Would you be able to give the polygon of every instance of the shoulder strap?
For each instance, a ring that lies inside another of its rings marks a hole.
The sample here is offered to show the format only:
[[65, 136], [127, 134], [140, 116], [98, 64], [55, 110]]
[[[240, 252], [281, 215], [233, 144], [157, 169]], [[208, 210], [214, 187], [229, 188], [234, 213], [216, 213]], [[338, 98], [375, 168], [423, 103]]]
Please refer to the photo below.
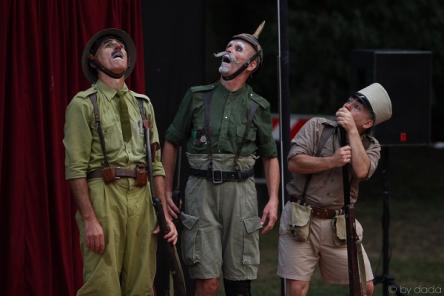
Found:
[[[313, 156], [317, 157], [319, 156], [323, 148], [330, 137], [332, 136], [336, 129], [335, 128], [331, 126], [325, 125], [320, 137], [315, 155]], [[305, 182], [303, 191], [302, 196], [302, 202], [305, 203], [306, 192], [307, 190], [312, 177], [312, 174], [306, 176], [306, 182]]]
[[108, 167], [109, 166], [109, 162], [107, 157], [106, 150], [105, 142], [102, 128], [101, 127], [100, 116], [99, 109], [97, 101], [97, 97], [96, 93], [94, 93], [88, 96], [91, 101], [93, 106], [94, 117], [95, 119], [96, 128], [98, 132], [101, 147], [104, 158], [104, 165]]
[[211, 135], [210, 122], [211, 102], [212, 99], [213, 91], [208, 91], [203, 94], [204, 106], [204, 127], [205, 135], [207, 139], [207, 147], [209, 162], [209, 169], [213, 170], [212, 169], [212, 148]]
[[255, 114], [258, 107], [258, 105], [255, 101], [251, 100], [250, 103], [247, 116], [247, 121], [244, 133], [242, 139], [237, 148], [237, 149], [234, 160], [235, 168], [239, 170], [238, 163], [237, 164], [238, 160], [239, 159], [242, 148], [246, 141], [245, 141], [249, 131], [249, 129], [253, 120]]

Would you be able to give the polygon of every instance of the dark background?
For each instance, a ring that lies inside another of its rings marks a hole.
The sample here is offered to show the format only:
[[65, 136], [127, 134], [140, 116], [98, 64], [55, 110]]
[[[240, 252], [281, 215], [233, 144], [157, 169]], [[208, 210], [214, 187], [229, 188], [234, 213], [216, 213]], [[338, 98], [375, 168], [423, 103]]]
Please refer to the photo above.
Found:
[[[0, 251], [4, 274], [0, 279], [0, 285], [5, 295], [74, 295], [81, 282], [81, 263], [76, 226], [73, 217], [75, 207], [69, 195], [64, 178], [63, 122], [66, 105], [77, 91], [87, 88], [88, 84], [81, 71], [80, 58], [83, 47], [91, 35], [100, 29], [112, 26], [124, 29], [135, 39], [139, 55], [136, 69], [127, 84], [136, 91], [148, 93], [155, 107], [161, 136], [174, 115], [179, 102], [189, 86], [212, 82], [217, 79], [218, 62], [211, 54], [223, 49], [232, 35], [244, 32], [252, 33], [263, 19], [268, 21], [260, 38], [265, 53], [264, 66], [251, 80], [254, 89], [272, 103], [272, 112], [277, 112], [277, 43], [276, 2], [267, 0], [158, 1], [122, 0], [109, 1], [5, 0], [0, 2], [0, 159], [0, 233], [2, 240]], [[429, 50], [433, 53], [431, 101], [432, 143], [444, 140], [444, 136], [440, 129], [444, 124], [443, 61], [444, 3], [438, 0], [374, 1], [288, 1], [288, 30], [290, 65], [290, 101], [292, 113], [332, 114], [353, 90], [351, 54], [354, 49], [394, 49]], [[414, 147], [410, 149], [409, 157], [415, 157]], [[425, 179], [417, 182], [423, 184], [429, 181]]]

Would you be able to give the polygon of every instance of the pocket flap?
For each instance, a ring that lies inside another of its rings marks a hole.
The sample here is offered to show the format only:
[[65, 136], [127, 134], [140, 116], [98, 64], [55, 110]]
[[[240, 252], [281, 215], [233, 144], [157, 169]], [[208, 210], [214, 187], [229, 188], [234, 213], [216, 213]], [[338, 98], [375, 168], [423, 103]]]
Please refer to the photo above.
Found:
[[308, 224], [310, 220], [311, 212], [311, 208], [310, 206], [302, 205], [296, 202], [291, 202], [290, 224], [292, 226], [304, 226]]
[[246, 232], [250, 234], [262, 228], [262, 226], [260, 222], [260, 218], [258, 217], [251, 217], [249, 218], [245, 218], [243, 221], [245, 226]]
[[191, 230], [197, 222], [199, 219], [198, 217], [189, 215], [182, 212], [181, 211], [180, 218], [180, 219], [183, 225], [189, 230]]

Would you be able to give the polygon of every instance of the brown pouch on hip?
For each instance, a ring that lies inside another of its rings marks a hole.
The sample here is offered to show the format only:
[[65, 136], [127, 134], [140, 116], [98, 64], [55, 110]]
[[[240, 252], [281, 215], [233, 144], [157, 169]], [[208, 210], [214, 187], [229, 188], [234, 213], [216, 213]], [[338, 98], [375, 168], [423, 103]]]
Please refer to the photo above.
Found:
[[135, 184], [135, 186], [140, 187], [142, 187], [146, 185], [147, 183], [148, 176], [146, 168], [142, 165], [137, 165], [135, 169], [136, 173]]
[[110, 166], [108, 167], [104, 167], [102, 170], [102, 177], [104, 181], [106, 184], [111, 183], [118, 179], [117, 175], [116, 177], [116, 172], [114, 167], [110, 167]]

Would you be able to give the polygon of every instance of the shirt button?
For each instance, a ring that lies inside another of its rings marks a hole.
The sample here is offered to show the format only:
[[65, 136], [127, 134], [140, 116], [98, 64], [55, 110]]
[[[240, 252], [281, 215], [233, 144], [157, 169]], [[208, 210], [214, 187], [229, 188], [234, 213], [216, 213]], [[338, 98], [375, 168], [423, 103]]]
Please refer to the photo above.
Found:
[[223, 117], [226, 119], [228, 119], [228, 116]]

